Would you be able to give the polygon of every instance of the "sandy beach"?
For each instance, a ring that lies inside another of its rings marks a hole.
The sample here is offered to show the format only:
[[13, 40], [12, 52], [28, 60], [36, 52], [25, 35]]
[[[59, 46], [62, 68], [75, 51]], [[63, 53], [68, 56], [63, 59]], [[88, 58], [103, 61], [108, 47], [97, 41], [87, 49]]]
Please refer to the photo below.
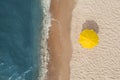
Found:
[[[50, 32], [48, 42], [49, 51], [50, 55], [50, 59], [48, 67], [48, 80], [120, 80], [120, 47], [119, 45], [120, 41], [119, 36], [120, 38], [120, 5], [120, 1], [116, 0], [77, 0], [76, 6], [75, 7], [73, 11], [73, 3], [75, 3], [71, 0], [62, 0], [58, 1], [56, 0], [52, 0], [50, 10], [52, 18], [52, 25], [50, 29]], [[86, 28], [96, 30], [97, 33], [99, 37], [99, 43], [95, 48], [91, 49], [86, 49], [82, 48], [80, 44], [78, 42], [79, 35], [81, 31]], [[71, 23], [71, 19], [72, 17], [72, 21]]]
[[70, 80], [70, 61], [72, 53], [72, 49], [70, 37], [70, 30], [72, 14], [73, 6], [74, 3], [73, 0], [51, 0], [51, 5], [50, 9], [52, 21], [52, 26], [50, 28], [48, 43], [48, 50], [50, 54], [50, 59], [48, 65], [48, 72], [47, 76], [48, 74], [47, 80]]

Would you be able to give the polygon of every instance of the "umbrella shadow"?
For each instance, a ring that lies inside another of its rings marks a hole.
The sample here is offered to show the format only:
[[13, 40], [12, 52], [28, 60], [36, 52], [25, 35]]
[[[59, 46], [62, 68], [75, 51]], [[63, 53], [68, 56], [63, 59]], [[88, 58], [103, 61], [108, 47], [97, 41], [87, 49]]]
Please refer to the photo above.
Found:
[[93, 20], [86, 20], [85, 24], [84, 22], [82, 26], [82, 31], [86, 29], [91, 29], [95, 31], [97, 34], [99, 32], [99, 28], [97, 23]]

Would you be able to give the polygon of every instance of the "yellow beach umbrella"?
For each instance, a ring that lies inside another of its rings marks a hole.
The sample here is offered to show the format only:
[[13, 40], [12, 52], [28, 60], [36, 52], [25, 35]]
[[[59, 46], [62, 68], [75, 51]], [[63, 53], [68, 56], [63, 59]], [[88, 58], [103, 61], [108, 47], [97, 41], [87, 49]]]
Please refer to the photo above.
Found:
[[83, 48], [89, 48], [89, 49], [93, 48], [98, 44], [99, 40], [97, 33], [93, 30], [91, 29], [87, 29], [83, 30], [80, 34], [78, 41], [80, 43]]

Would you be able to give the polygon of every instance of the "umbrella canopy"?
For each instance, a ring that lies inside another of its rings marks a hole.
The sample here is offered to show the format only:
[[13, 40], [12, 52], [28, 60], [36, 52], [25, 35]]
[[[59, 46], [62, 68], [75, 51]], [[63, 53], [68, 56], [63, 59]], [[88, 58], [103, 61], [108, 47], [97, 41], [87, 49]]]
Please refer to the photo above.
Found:
[[89, 49], [93, 48], [98, 44], [99, 40], [99, 38], [97, 34], [94, 30], [90, 29], [86, 29], [84, 30], [80, 33], [80, 35], [78, 41], [81, 45], [83, 48], [88, 48]]

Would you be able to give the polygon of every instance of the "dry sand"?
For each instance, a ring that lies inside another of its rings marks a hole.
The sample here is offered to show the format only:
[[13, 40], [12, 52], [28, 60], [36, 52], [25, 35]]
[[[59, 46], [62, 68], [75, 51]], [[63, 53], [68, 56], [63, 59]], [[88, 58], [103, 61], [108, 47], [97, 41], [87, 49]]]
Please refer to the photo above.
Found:
[[[72, 26], [71, 31], [71, 36], [73, 47], [73, 52], [71, 64], [71, 79], [69, 80], [120, 80], [120, 0], [78, 0], [78, 1], [75, 8], [73, 12]], [[99, 27], [99, 33], [98, 31], [99, 39], [99, 45], [93, 49], [89, 50], [88, 49], [84, 49], [80, 46], [78, 42], [78, 38], [80, 33], [83, 28], [83, 24], [87, 21], [85, 20], [91, 20], [97, 23]]]
[[52, 23], [51, 23], [52, 25], [50, 29], [49, 37], [48, 42], [48, 49], [50, 54], [50, 58], [48, 66], [48, 79], [46, 80], [70, 80], [70, 61], [72, 53], [72, 50], [70, 36], [70, 28], [72, 15], [73, 3], [74, 3], [73, 0], [51, 0], [51, 5], [50, 10], [52, 19]]

